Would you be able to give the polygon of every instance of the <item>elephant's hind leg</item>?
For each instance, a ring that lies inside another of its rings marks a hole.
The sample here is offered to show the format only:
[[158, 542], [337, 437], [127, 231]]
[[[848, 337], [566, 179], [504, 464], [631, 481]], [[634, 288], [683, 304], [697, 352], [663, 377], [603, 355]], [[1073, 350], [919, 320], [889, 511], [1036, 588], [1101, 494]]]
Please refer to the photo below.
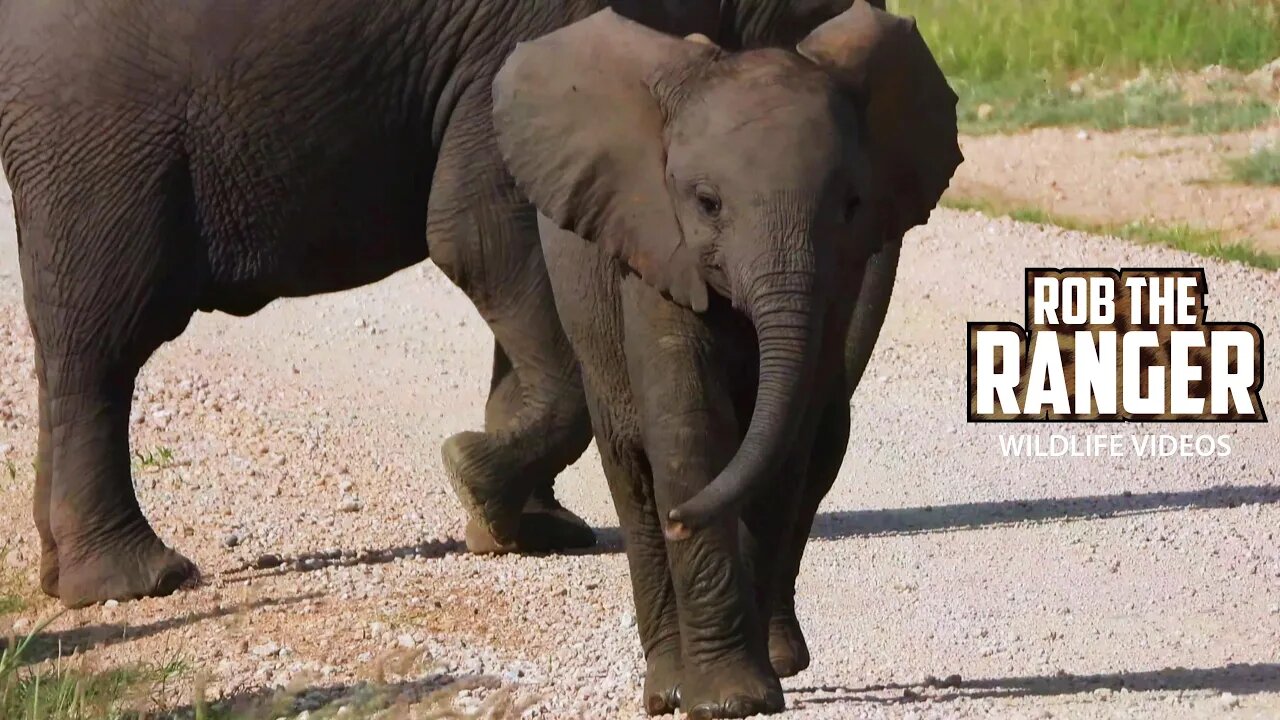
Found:
[[21, 180], [14, 187], [26, 303], [36, 345], [41, 412], [35, 515], [46, 553], [42, 565], [42, 584], [71, 608], [109, 600], [168, 594], [197, 575], [193, 563], [164, 545], [145, 518], [134, 493], [130, 469], [129, 416], [135, 377], [141, 366], [161, 343], [178, 335], [191, 317], [197, 283], [189, 276], [191, 260], [180, 250], [196, 242], [189, 194], [173, 192], [187, 187], [185, 166], [175, 160], [172, 168], [157, 172], [157, 166], [141, 169], [149, 147], [112, 160], [108, 153], [63, 172], [70, 177], [50, 177], [39, 195], [29, 197]]
[[580, 456], [590, 442], [590, 423], [576, 361], [559, 319], [542, 255], [534, 212], [512, 185], [491, 133], [489, 92], [478, 89], [462, 99], [446, 132], [433, 181], [428, 214], [428, 239], [432, 260], [469, 296], [495, 336], [494, 380], [486, 413], [485, 432], [461, 432], [447, 439], [442, 449], [444, 463], [456, 493], [470, 516], [467, 538], [469, 548], [475, 552], [544, 551], [591, 546], [595, 540], [589, 526], [556, 502], [551, 490], [554, 477]]

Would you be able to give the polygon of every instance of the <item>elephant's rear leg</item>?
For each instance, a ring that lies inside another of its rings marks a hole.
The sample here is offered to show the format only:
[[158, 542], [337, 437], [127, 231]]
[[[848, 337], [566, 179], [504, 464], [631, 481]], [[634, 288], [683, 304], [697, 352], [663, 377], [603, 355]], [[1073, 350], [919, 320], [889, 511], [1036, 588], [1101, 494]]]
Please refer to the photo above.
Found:
[[[41, 434], [38, 461], [35, 518], [45, 544], [57, 549], [42, 565], [42, 584], [71, 608], [109, 600], [166, 595], [197, 575], [194, 564], [164, 545], [141, 512], [133, 488], [130, 468], [129, 417], [135, 378], [140, 367], [161, 343], [178, 335], [191, 317], [197, 283], [190, 277], [192, 262], [181, 250], [195, 242], [189, 193], [171, 194], [186, 187], [185, 169], [177, 162], [171, 172], [130, 172], [136, 165], [90, 174], [95, 181], [57, 178], [38, 197], [26, 198], [19, 182], [15, 190], [26, 304], [35, 339], [40, 393]], [[131, 190], [128, 194], [110, 192], [101, 183]]]
[[[491, 553], [514, 549], [526, 552], [543, 552], [592, 546], [595, 541], [594, 532], [582, 519], [561, 505], [554, 495], [555, 475], [582, 452], [575, 442], [567, 451], [548, 454], [545, 462], [530, 464], [526, 473], [532, 490], [523, 505], [514, 546], [499, 544], [476, 517], [469, 519], [466, 530], [467, 545], [472, 552]], [[485, 434], [491, 436], [508, 432], [526, 410], [526, 390], [500, 341], [495, 339], [492, 383], [485, 411]], [[511, 500], [510, 507], [518, 507], [517, 500]], [[518, 486], [512, 490], [526, 492]]]
[[456, 493], [469, 515], [468, 547], [473, 551], [544, 550], [590, 546], [595, 538], [585, 523], [555, 502], [551, 490], [554, 477], [583, 453], [591, 439], [590, 421], [575, 357], [560, 323], [542, 255], [534, 210], [516, 189], [505, 168], [491, 128], [491, 96], [486, 88], [477, 86], [459, 101], [438, 158], [428, 209], [428, 239], [432, 260], [468, 295], [494, 334], [496, 344], [494, 374], [484, 432], [465, 431], [448, 438], [442, 448], [443, 461]]

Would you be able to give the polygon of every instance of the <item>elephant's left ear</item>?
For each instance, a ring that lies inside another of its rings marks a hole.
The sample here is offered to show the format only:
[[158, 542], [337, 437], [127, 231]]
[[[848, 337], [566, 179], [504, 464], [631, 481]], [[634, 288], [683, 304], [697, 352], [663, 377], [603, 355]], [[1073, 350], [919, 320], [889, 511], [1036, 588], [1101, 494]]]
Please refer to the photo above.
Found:
[[865, 128], [877, 191], [886, 206], [889, 236], [899, 238], [912, 227], [926, 222], [963, 158], [957, 142], [956, 106], [957, 98], [918, 31], [914, 20], [887, 13], [859, 0], [850, 9], [815, 29], [796, 47], [800, 54], [824, 67], [852, 89], [864, 111]]

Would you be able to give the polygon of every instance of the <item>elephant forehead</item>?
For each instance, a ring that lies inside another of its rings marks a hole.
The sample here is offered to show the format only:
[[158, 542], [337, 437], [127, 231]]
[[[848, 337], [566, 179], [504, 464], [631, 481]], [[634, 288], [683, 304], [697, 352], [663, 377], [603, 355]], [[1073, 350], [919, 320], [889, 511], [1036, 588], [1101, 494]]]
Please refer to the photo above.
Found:
[[815, 88], [789, 88], [776, 85], [743, 85], [730, 83], [709, 90], [696, 101], [688, 104], [671, 128], [671, 159], [677, 166], [685, 162], [700, 166], [754, 167], [781, 174], [791, 170], [811, 174], [820, 166], [847, 160], [851, 140], [855, 135], [853, 115], [842, 117], [831, 96]]

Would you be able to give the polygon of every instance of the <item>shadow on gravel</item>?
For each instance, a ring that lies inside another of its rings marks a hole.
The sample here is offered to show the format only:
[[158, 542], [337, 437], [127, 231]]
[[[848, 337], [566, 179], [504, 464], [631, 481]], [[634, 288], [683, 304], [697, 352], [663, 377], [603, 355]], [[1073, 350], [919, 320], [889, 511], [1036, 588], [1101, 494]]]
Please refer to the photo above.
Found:
[[[308, 713], [329, 717], [367, 717], [392, 708], [390, 717], [403, 717], [393, 709], [413, 706], [417, 712], [433, 718], [518, 718], [539, 699], [504, 687], [500, 678], [484, 675], [455, 676], [448, 674], [433, 674], [419, 679], [391, 683], [375, 680], [347, 684], [316, 686], [288, 689], [246, 691], [232, 694], [198, 709], [195, 703], [157, 715], [155, 720], [185, 720], [198, 717], [217, 718], [271, 718]], [[488, 690], [484, 700], [462, 715], [452, 710], [453, 703], [462, 691], [473, 691], [480, 688]]]
[[1200, 490], [1055, 498], [1019, 501], [1006, 501], [895, 509], [829, 512], [819, 513], [815, 520], [811, 537], [829, 539], [874, 536], [908, 535], [1059, 521], [1089, 520], [1196, 509], [1232, 508], [1247, 504], [1280, 504], [1280, 486], [1262, 485], [1242, 486], [1220, 486]]
[[[64, 630], [36, 634], [21, 657], [21, 665], [29, 665], [55, 658], [68, 656], [95, 648], [105, 647], [136, 640], [205, 621], [238, 614], [260, 608], [287, 605], [321, 597], [320, 593], [309, 593], [281, 599], [267, 599], [227, 606], [213, 610], [191, 613], [147, 624], [131, 625], [122, 623], [98, 624]], [[0, 638], [0, 650], [6, 648], [9, 640]], [[15, 638], [16, 642], [21, 643], [22, 638]]]
[[309, 572], [337, 566], [374, 565], [389, 563], [401, 558], [417, 557], [427, 559], [437, 559], [451, 554], [466, 553], [465, 546], [461, 540], [450, 539], [442, 541], [429, 541], [414, 545], [407, 545], [383, 549], [353, 551], [343, 550], [320, 551], [285, 557], [268, 553], [222, 574], [229, 575], [243, 575], [247, 577], [268, 577], [293, 572]]
[[1158, 670], [1091, 675], [1060, 673], [1056, 675], [963, 680], [941, 687], [937, 685], [879, 685], [855, 688], [829, 686], [798, 688], [787, 691], [791, 697], [811, 694], [815, 697], [797, 698], [791, 705], [796, 708], [841, 703], [905, 704], [927, 700], [937, 703], [963, 698], [969, 699], [1062, 696], [1096, 692], [1100, 690], [1139, 692], [1207, 691], [1243, 695], [1280, 691], [1280, 664], [1231, 664], [1221, 668], [1188, 668], [1178, 667]]

